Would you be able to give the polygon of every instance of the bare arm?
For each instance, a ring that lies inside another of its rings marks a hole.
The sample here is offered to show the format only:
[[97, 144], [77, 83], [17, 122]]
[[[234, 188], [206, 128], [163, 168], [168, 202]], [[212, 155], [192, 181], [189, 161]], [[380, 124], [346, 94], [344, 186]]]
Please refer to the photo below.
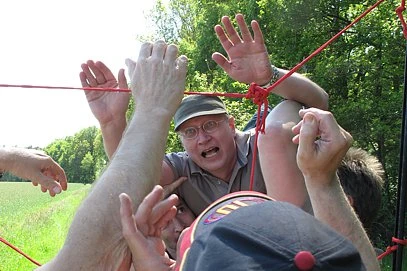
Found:
[[261, 167], [267, 190], [267, 194], [276, 200], [289, 202], [311, 213], [311, 208], [309, 205], [309, 201], [302, 173], [299, 169], [296, 161], [297, 145], [292, 142], [293, 134], [292, 129], [300, 120], [298, 113], [301, 107], [301, 105], [293, 101], [286, 100], [277, 105], [267, 116], [266, 125], [266, 129], [264, 134], [259, 134], [258, 145], [259, 155]]
[[[105, 151], [110, 161], [111, 160], [119, 145], [127, 125], [126, 116], [130, 96], [126, 93], [105, 92], [95, 91], [85, 91], [86, 96], [90, 108], [100, 125]], [[81, 65], [82, 71], [79, 75], [83, 87], [108, 87], [112, 88], [117, 87], [124, 89], [128, 88], [127, 80], [124, 74], [124, 70], [120, 70], [118, 76], [118, 81], [114, 76], [111, 70], [102, 62], [89, 60]], [[162, 179], [159, 183], [164, 186], [174, 181], [174, 176], [170, 167], [163, 161], [162, 170]], [[134, 70], [136, 63], [131, 61], [127, 61], [130, 70]]]
[[[299, 115], [304, 119], [292, 130], [299, 135], [294, 137], [293, 141], [299, 144], [297, 159], [298, 165], [304, 175], [307, 189], [310, 197], [314, 212], [316, 218], [330, 226], [349, 239], [358, 250], [365, 265], [367, 270], [380, 270], [380, 268], [372, 245], [358, 218], [350, 205], [336, 175], [336, 171], [342, 159], [351, 145], [352, 141], [351, 135], [338, 125], [331, 113], [312, 108], [311, 109], [301, 110]], [[318, 135], [319, 139], [315, 140]]]
[[[99, 122], [103, 138], [104, 145], [106, 153], [109, 159], [111, 159], [119, 144], [127, 124], [126, 119], [126, 113], [128, 106], [130, 97], [129, 93], [91, 91], [85, 91], [86, 97], [91, 111]], [[79, 75], [83, 87], [115, 88], [128, 89], [127, 82], [123, 69], [120, 70], [118, 76], [118, 82], [116, 79], [110, 69], [102, 62], [89, 60], [81, 65], [82, 71]]]
[[[215, 25], [215, 31], [220, 41], [228, 56], [227, 58], [216, 51], [212, 56], [213, 60], [232, 78], [240, 82], [249, 84], [254, 82], [260, 85], [264, 85], [270, 81], [273, 75], [268, 53], [264, 41], [263, 35], [257, 21], [253, 20], [251, 24], [253, 35], [251, 34], [245, 21], [243, 15], [237, 13], [236, 18], [241, 34], [236, 31], [231, 22], [230, 18], [226, 16], [222, 17], [222, 21], [224, 28], [219, 25]], [[326, 110], [328, 107], [328, 94], [319, 86], [304, 76], [297, 73], [296, 72], [273, 90], [274, 93], [288, 99], [296, 101], [309, 107], [314, 107]], [[279, 68], [280, 78], [288, 71]]]
[[183, 56], [177, 58], [177, 47], [173, 45], [168, 46], [163, 42], [157, 42], [153, 45], [149, 43], [142, 44], [136, 70], [131, 79], [134, 84], [132, 88], [133, 96], [137, 88], [137, 96], [135, 113], [125, 132], [117, 151], [107, 169], [103, 174], [79, 209], [73, 221], [63, 248], [54, 260], [48, 264], [40, 268], [40, 270], [115, 270], [129, 251], [121, 232], [119, 205], [119, 195], [124, 192], [128, 193], [133, 203], [134, 210], [159, 181], [163, 155], [171, 119], [182, 99], [185, 85], [186, 65], [187, 59]]
[[52, 197], [62, 192], [62, 190], [67, 190], [67, 179], [64, 171], [61, 166], [52, 159], [52, 158], [42, 151], [33, 149], [15, 148], [0, 148], [0, 173], [5, 172], [9, 172], [16, 176], [24, 179], [31, 180], [34, 186], [40, 185], [42, 192], [50, 191], [48, 192]]

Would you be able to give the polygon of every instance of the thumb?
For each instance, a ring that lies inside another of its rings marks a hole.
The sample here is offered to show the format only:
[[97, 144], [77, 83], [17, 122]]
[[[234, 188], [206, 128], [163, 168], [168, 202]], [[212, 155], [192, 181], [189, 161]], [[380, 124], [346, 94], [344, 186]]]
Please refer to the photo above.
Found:
[[47, 189], [49, 192], [51, 196], [55, 196], [55, 194], [57, 194], [61, 193], [62, 189], [61, 185], [56, 181], [54, 179], [47, 176], [43, 174], [40, 174], [38, 178], [39, 179], [33, 180], [36, 182], [40, 184], [41, 184], [42, 187]]
[[308, 113], [304, 115], [299, 135], [299, 142], [298, 153], [299, 157], [304, 157], [305, 155], [309, 155], [313, 153], [315, 150], [315, 138], [317, 137], [318, 129], [318, 122], [315, 116], [311, 113]]
[[128, 74], [130, 79], [132, 79], [132, 77], [135, 71], [136, 67], [136, 62], [128, 58], [125, 61], [125, 63], [128, 69]]
[[135, 76], [136, 70], [136, 62], [128, 58], [125, 61], [126, 66], [127, 64], [128, 70], [128, 74], [130, 82], [130, 89], [133, 91], [135, 89], [136, 85], [135, 79], [133, 77]]

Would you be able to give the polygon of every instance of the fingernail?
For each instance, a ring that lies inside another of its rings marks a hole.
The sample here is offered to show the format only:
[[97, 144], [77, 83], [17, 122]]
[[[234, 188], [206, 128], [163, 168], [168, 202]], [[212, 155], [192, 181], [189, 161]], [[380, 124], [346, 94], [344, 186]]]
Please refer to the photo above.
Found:
[[61, 189], [57, 186], [53, 188], [53, 192], [57, 194], [61, 193]]

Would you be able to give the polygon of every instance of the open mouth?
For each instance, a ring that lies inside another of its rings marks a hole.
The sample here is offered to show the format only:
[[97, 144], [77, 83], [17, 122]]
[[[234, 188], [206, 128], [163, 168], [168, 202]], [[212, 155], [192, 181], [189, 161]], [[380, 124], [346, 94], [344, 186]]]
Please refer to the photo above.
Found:
[[218, 153], [219, 149], [219, 147], [214, 147], [209, 149], [205, 151], [204, 151], [201, 153], [202, 157], [207, 158], [213, 157], [214, 156]]

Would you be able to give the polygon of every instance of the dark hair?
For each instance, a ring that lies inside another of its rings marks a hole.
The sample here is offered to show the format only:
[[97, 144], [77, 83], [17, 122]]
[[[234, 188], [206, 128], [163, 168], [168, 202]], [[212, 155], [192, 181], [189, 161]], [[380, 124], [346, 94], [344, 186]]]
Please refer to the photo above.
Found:
[[384, 171], [382, 166], [376, 157], [359, 148], [350, 148], [342, 161], [337, 173], [345, 193], [352, 198], [354, 209], [365, 229], [369, 229], [377, 215], [381, 205], [381, 194], [384, 181], [383, 182]]

